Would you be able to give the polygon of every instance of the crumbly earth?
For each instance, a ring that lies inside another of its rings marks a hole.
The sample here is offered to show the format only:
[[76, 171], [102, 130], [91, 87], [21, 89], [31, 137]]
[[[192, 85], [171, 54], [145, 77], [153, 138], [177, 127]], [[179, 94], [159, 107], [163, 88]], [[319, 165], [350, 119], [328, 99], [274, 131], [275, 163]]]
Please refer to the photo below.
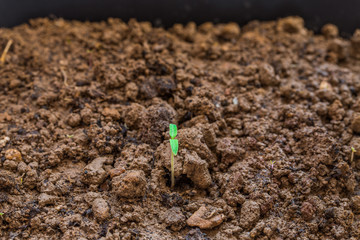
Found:
[[[0, 52], [4, 49], [9, 39], [14, 40], [0, 68], [0, 211], [0, 239], [155, 239], [159, 240], [172, 239], [196, 240], [215, 239], [258, 239], [265, 240], [296, 239], [360, 239], [360, 30], [356, 31], [351, 39], [341, 39], [335, 25], [325, 25], [320, 36], [307, 30], [301, 17], [289, 17], [269, 22], [254, 21], [241, 28], [236, 24], [177, 24], [167, 30], [132, 20], [126, 23], [116, 19], [96, 23], [42, 19], [37, 19], [11, 29], [0, 29]], [[170, 152], [168, 129], [170, 123], [178, 124], [179, 153], [175, 158], [176, 187], [170, 190]], [[357, 151], [352, 158], [351, 146]]]

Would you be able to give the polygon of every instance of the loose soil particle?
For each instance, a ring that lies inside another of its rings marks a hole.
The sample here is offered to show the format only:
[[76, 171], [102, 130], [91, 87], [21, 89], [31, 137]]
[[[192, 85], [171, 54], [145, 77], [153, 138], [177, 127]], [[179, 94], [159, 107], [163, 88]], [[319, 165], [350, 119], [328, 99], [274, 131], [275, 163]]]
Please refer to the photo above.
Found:
[[[0, 29], [0, 52], [4, 49], [11, 38], [12, 43], [0, 68], [0, 213], [0, 239], [269, 239], [360, 239], [360, 136], [360, 28], [349, 40], [339, 37], [337, 27], [330, 24], [323, 26], [322, 35], [316, 35], [305, 28], [303, 18], [289, 17], [277, 21], [263, 22], [253, 21], [241, 28], [235, 23], [213, 25], [213, 23], [176, 25], [169, 29], [153, 28], [150, 23], [130, 20], [127, 24], [116, 18], [96, 23], [42, 19], [37, 19], [11, 29]], [[176, 187], [170, 190], [170, 151], [168, 129], [169, 123], [178, 124], [179, 153], [175, 158]], [[350, 163], [352, 145], [358, 152]]]

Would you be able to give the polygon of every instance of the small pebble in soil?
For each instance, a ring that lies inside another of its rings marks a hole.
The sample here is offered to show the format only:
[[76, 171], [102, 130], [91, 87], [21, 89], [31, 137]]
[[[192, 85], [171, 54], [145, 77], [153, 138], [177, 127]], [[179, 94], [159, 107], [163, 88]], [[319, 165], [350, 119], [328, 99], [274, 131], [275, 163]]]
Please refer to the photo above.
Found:
[[201, 229], [210, 229], [215, 227], [219, 225], [225, 220], [225, 216], [222, 214], [217, 214], [209, 207], [201, 206], [186, 222], [188, 226], [192, 226], [193, 227], [195, 226], [200, 228]]
[[12, 160], [18, 162], [22, 161], [22, 156], [20, 152], [16, 149], [9, 149], [7, 150], [6, 150], [5, 154], [5, 158], [8, 160]]
[[6, 146], [6, 145], [10, 140], [10, 138], [6, 136], [4, 137], [0, 140], [0, 148], [2, 148]]
[[331, 91], [333, 90], [331, 84], [327, 81], [322, 81], [320, 84], [319, 89], [322, 90], [327, 90]]
[[236, 97], [233, 98], [233, 103], [234, 105], [238, 105], [239, 103], [238, 98]]

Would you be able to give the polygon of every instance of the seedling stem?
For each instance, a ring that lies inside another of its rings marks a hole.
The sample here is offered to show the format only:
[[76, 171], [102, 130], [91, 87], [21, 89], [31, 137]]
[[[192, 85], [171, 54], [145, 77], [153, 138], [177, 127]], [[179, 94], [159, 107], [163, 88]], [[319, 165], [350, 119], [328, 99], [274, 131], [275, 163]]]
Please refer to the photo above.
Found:
[[354, 147], [351, 147], [351, 157], [350, 162], [352, 162], [354, 158], [354, 153], [355, 155], [356, 151]]
[[64, 67], [60, 67], [60, 70], [63, 77], [64, 85], [67, 86], [68, 86], [67, 79], [67, 75], [64, 69], [62, 68]]
[[9, 40], [8, 41], [2, 54], [0, 59], [0, 63], [1, 65], [4, 64], [7, 53], [9, 50], [13, 42], [13, 40], [11, 39]]
[[171, 188], [174, 188], [175, 181], [174, 172], [174, 155], [172, 151], [171, 152]]
[[270, 160], [270, 167], [272, 172], [274, 168], [274, 165], [276, 161], [274, 161]]

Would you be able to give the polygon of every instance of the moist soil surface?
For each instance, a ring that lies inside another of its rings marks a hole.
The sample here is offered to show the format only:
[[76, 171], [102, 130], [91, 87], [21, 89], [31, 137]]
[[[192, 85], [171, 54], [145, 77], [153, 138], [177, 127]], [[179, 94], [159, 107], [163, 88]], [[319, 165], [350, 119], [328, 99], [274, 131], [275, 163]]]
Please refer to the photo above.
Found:
[[[37, 19], [11, 29], [0, 29], [0, 48], [2, 53], [9, 40], [13, 41], [0, 67], [0, 213], [0, 239], [179, 239], [194, 240], [217, 239], [360, 239], [360, 233], [360, 78], [360, 29], [349, 40], [339, 37], [337, 27], [328, 23], [318, 35], [306, 29], [302, 18], [288, 17], [277, 21], [263, 22], [254, 21], [241, 28], [235, 23], [214, 25], [210, 23], [178, 25], [166, 30], [132, 20], [126, 23], [116, 19], [96, 23], [42, 19]], [[170, 189], [170, 162], [169, 123], [178, 125], [179, 152], [175, 159], [175, 187]]]

